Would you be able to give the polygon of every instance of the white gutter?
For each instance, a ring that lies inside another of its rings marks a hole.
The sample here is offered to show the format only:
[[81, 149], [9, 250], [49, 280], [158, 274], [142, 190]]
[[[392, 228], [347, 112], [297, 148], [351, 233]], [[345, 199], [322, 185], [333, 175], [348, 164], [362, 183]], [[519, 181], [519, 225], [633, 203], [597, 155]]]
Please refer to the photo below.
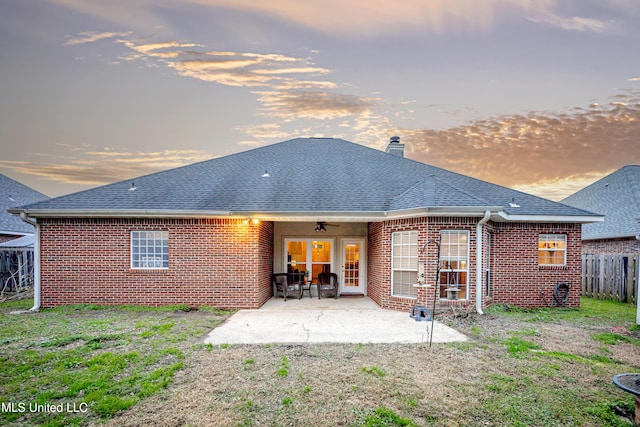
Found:
[[43, 218], [50, 217], [58, 218], [62, 217], [67, 218], [169, 218], [199, 218], [222, 217], [229, 217], [231, 213], [227, 211], [173, 210], [153, 209], [99, 209], [95, 210], [73, 209], [66, 210], [44, 209], [8, 209], [9, 212], [15, 215], [25, 213], [33, 217]]
[[34, 306], [28, 311], [38, 311], [41, 304], [41, 281], [40, 258], [40, 226], [36, 220], [29, 218], [25, 212], [21, 212], [20, 216], [23, 221], [34, 226], [35, 230], [34, 239]]
[[492, 213], [487, 209], [483, 218], [476, 224], [476, 310], [478, 314], [483, 315], [482, 306], [482, 269], [483, 265], [482, 258], [483, 250], [482, 252], [483, 242], [483, 226], [489, 219]]
[[507, 221], [526, 222], [551, 222], [558, 223], [556, 222], [577, 223], [585, 223], [604, 222], [604, 216], [598, 215], [582, 215], [578, 216], [562, 215], [532, 215], [512, 214], [508, 214], [504, 212], [499, 212], [498, 215], [503, 219]]

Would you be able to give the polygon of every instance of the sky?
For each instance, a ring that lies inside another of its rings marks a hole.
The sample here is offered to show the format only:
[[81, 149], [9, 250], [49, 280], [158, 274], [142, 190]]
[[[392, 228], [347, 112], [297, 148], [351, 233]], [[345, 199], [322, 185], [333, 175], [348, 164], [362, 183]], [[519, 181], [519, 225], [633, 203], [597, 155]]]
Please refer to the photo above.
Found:
[[244, 151], [298, 137], [335, 137], [383, 150], [392, 136], [400, 136], [408, 158], [558, 201], [627, 164], [640, 164], [640, 0], [625, 0], [71, 0], [0, 0], [0, 172], [49, 196], [57, 196], [174, 167]]

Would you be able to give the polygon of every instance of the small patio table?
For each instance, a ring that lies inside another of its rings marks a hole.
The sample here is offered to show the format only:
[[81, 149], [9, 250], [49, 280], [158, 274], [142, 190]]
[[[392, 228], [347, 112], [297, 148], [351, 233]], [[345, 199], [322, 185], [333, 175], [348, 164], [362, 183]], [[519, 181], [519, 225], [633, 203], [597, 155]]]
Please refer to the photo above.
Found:
[[623, 390], [632, 394], [635, 396], [635, 424], [640, 426], [640, 373], [627, 373], [625, 374], [618, 374], [613, 377], [613, 383], [618, 387]]
[[302, 294], [304, 297], [304, 291], [308, 291], [309, 293], [309, 297], [312, 298], [311, 291], [311, 286], [313, 283], [313, 279], [305, 279], [303, 283], [302, 290]]

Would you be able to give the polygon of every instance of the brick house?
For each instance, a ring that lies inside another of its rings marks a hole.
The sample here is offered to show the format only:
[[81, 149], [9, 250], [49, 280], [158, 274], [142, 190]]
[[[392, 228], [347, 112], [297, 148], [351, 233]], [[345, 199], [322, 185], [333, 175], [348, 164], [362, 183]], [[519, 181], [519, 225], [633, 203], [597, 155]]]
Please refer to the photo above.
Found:
[[607, 254], [640, 255], [640, 191], [640, 165], [627, 165], [566, 198], [562, 202], [571, 206], [595, 212], [604, 215], [604, 221], [590, 224], [582, 225], [583, 239], [582, 253], [592, 255]]
[[[209, 305], [228, 308], [258, 308], [272, 296], [270, 277], [273, 272], [309, 271], [312, 277], [323, 271], [338, 272], [341, 294], [365, 294], [383, 308], [404, 310], [433, 298], [441, 308], [451, 304], [474, 304], [478, 310], [491, 303], [508, 303], [527, 307], [548, 306], [555, 286], [561, 282], [571, 284], [566, 304], [579, 306], [581, 224], [602, 219], [592, 213], [404, 158], [404, 146], [394, 137], [384, 152], [335, 138], [296, 139], [36, 203], [10, 210], [36, 225], [39, 260], [37, 306], [49, 307], [73, 303], [162, 305], [167, 304]], [[422, 280], [431, 288], [412, 286]]]
[[17, 206], [31, 203], [47, 199], [46, 196], [4, 175], [0, 174], [0, 244], [26, 236], [32, 236], [34, 233], [34, 227], [26, 223], [19, 218], [10, 214], [7, 209]]

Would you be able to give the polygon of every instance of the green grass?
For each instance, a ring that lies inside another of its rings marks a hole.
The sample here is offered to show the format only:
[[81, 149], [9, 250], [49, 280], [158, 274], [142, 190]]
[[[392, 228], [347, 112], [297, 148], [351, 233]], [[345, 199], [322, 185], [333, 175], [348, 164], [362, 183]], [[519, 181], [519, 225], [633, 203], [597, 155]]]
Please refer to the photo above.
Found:
[[620, 343], [628, 343], [632, 344], [636, 346], [640, 346], [640, 340], [635, 338], [610, 332], [605, 332], [601, 333], [592, 335], [594, 339], [605, 344], [610, 345], [616, 345]]
[[[0, 355], [0, 403], [33, 404], [53, 406], [63, 405], [63, 412], [0, 412], [0, 424], [10, 423], [54, 426], [83, 425], [106, 419], [165, 389], [171, 383], [176, 372], [185, 366], [186, 353], [193, 351], [192, 343], [203, 330], [209, 330], [221, 322], [227, 314], [219, 311], [204, 315], [184, 315], [173, 318], [172, 313], [188, 313], [188, 306], [151, 307], [136, 306], [104, 307], [93, 305], [75, 305], [43, 310], [37, 313], [8, 314], [13, 311], [32, 307], [32, 301], [15, 301], [0, 304], [0, 341], [2, 348]], [[66, 411], [67, 407], [81, 408], [85, 411]]]
[[[67, 404], [88, 409], [81, 413], [0, 413], [0, 425], [100, 425], [128, 408], [127, 420], [138, 417], [137, 405], [153, 396], [167, 403], [158, 416], [182, 410], [194, 411], [205, 419], [228, 420], [227, 425], [310, 425], [330, 418], [330, 425], [366, 426], [465, 425], [510, 426], [623, 426], [633, 410], [633, 397], [617, 389], [610, 380], [614, 374], [637, 371], [638, 366], [628, 354], [638, 346], [636, 334], [622, 335], [609, 332], [614, 325], [634, 330], [635, 306], [583, 298], [581, 309], [547, 309], [526, 310], [500, 305], [486, 310], [491, 316], [478, 317], [455, 325], [471, 339], [461, 344], [437, 344], [428, 349], [418, 345], [277, 345], [251, 346], [201, 344], [204, 334], [230, 314], [213, 309], [189, 310], [182, 306], [156, 308], [83, 305], [63, 307], [32, 314], [8, 315], [9, 311], [31, 308], [31, 301], [16, 301], [0, 306], [0, 402], [30, 402], [53, 405]], [[215, 380], [218, 392], [201, 396], [204, 403], [197, 408], [178, 408], [172, 405], [181, 398], [170, 388], [177, 372], [207, 359], [213, 368], [234, 373]], [[581, 328], [580, 347], [570, 346], [548, 334], [564, 328]], [[146, 414], [139, 424], [148, 425], [156, 414]], [[584, 325], [591, 335], [581, 333]]]
[[575, 324], [596, 325], [600, 324], [604, 322], [616, 325], [624, 326], [630, 329], [635, 329], [636, 306], [630, 304], [622, 303], [617, 301], [603, 300], [585, 297], [581, 297], [580, 308], [561, 308], [557, 307], [549, 308], [525, 309], [512, 306], [499, 304], [488, 307], [485, 313], [489, 314], [513, 316], [525, 321], [546, 323], [555, 322], [567, 322]]
[[382, 369], [376, 366], [372, 366], [374, 367], [364, 367], [363, 366], [362, 371], [368, 374], [375, 376], [379, 378], [382, 378], [386, 376], [386, 372]]
[[380, 407], [365, 415], [362, 425], [364, 427], [418, 427], [412, 420], [400, 416], [390, 409], [385, 407]]

